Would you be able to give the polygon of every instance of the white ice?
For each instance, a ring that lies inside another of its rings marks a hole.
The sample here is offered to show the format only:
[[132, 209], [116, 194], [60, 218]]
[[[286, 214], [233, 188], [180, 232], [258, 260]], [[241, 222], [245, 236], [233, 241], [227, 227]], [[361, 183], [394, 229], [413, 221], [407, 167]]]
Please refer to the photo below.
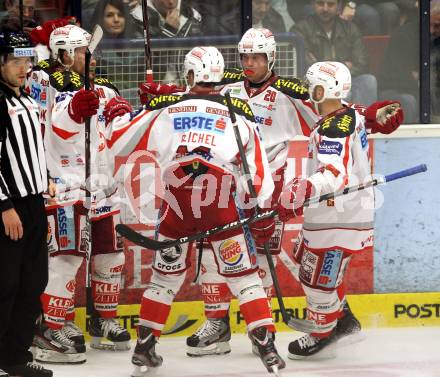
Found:
[[[313, 377], [440, 377], [440, 327], [422, 327], [420, 328], [401, 328], [364, 330], [365, 339], [359, 343], [338, 347], [334, 358], [321, 358], [314, 360], [293, 361], [287, 358], [288, 343], [303, 334], [294, 332], [277, 333], [276, 342], [280, 354], [285, 358], [287, 366], [282, 372], [282, 376]], [[231, 342], [232, 352], [228, 355], [193, 358], [187, 357], [185, 353], [185, 338], [162, 338], [156, 348], [158, 352], [164, 359], [164, 364], [155, 372], [154, 376], [179, 377], [251, 377], [269, 376], [259, 359], [251, 354], [250, 340], [244, 334], [233, 334]], [[80, 365], [45, 365], [54, 371], [54, 377], [130, 377], [133, 369], [130, 360], [132, 351], [123, 352], [99, 351], [87, 348], [87, 363]]]

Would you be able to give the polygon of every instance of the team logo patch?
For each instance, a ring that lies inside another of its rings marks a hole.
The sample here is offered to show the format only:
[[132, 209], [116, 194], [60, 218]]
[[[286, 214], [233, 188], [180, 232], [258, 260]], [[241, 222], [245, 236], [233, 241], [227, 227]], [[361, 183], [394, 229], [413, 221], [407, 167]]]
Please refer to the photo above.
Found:
[[170, 264], [174, 263], [181, 257], [182, 253], [182, 249], [181, 247], [177, 245], [177, 246], [170, 248], [160, 250], [160, 256], [162, 260], [166, 263]]
[[72, 280], [71, 280], [66, 284], [66, 288], [69, 292], [73, 293], [75, 292], [76, 282], [73, 278]]
[[221, 258], [224, 263], [231, 266], [236, 265], [242, 260], [243, 256], [242, 249], [238, 241], [232, 239], [228, 239], [220, 244], [219, 250], [219, 254]]

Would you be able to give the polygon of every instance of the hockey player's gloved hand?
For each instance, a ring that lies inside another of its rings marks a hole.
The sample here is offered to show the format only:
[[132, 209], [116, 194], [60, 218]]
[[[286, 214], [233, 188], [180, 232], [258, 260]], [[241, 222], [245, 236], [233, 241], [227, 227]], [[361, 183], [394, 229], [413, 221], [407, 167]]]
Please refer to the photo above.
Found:
[[66, 17], [50, 20], [35, 28], [30, 32], [30, 38], [34, 45], [41, 44], [45, 45], [45, 46], [49, 47], [49, 41], [50, 35], [54, 29], [67, 25], [77, 23], [76, 17], [72, 16], [66, 16]]
[[185, 91], [185, 88], [177, 86], [173, 84], [162, 84], [153, 82], [151, 83], [146, 82], [139, 85], [138, 94], [140, 98], [141, 104], [146, 104], [149, 100], [148, 96], [155, 96], [159, 95], [176, 93]]
[[120, 96], [116, 96], [109, 101], [106, 105], [103, 114], [105, 118], [105, 122], [106, 126], [115, 118], [123, 115], [129, 112], [133, 111], [132, 107], [129, 102]]
[[398, 101], [383, 101], [379, 102], [376, 102], [367, 108], [365, 113], [366, 123], [366, 128], [370, 128], [372, 133], [376, 133], [389, 134], [396, 130], [403, 122], [404, 118], [404, 114], [401, 105]]
[[70, 118], [77, 123], [84, 123], [86, 117], [90, 117], [96, 114], [99, 107], [99, 97], [97, 92], [93, 90], [87, 90], [81, 89], [80, 91], [76, 92], [69, 104], [68, 111]]
[[271, 218], [266, 218], [255, 222], [250, 224], [250, 229], [253, 237], [256, 243], [256, 245], [260, 247], [264, 245], [265, 242], [269, 241], [271, 237], [275, 230], [275, 220], [272, 216]]
[[287, 186], [280, 196], [279, 202], [276, 208], [280, 220], [285, 222], [295, 217], [302, 216], [303, 214], [303, 208], [305, 200], [310, 198], [313, 190], [313, 186], [310, 181], [302, 179], [294, 178]]

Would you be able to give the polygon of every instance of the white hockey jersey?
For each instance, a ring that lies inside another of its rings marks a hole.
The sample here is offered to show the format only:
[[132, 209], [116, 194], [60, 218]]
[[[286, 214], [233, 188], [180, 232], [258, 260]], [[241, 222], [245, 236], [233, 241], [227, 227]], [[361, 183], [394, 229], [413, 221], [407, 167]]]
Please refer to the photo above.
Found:
[[[56, 204], [62, 206], [84, 200], [85, 192], [85, 123], [79, 124], [72, 120], [68, 113], [68, 106], [76, 91], [83, 87], [83, 78], [74, 72], [67, 71], [52, 73], [49, 78], [50, 86], [50, 91], [53, 91], [53, 104], [48, 112], [50, 123], [46, 122], [45, 139], [49, 173], [57, 185], [57, 191]], [[119, 197], [117, 191], [117, 185], [113, 177], [114, 163], [114, 157], [109, 153], [106, 143], [105, 132], [104, 107], [109, 100], [117, 95], [116, 89], [106, 79], [96, 78], [94, 88], [99, 94], [100, 104], [97, 114], [91, 117], [91, 155], [90, 186], [92, 198], [91, 218], [95, 219], [111, 215], [119, 211]]]
[[309, 136], [319, 118], [316, 113], [312, 104], [308, 100], [307, 89], [296, 79], [289, 79], [281, 78], [275, 75], [268, 79], [264, 85], [258, 88], [252, 88], [247, 80], [234, 82], [234, 77], [242, 79], [242, 73], [227, 70], [224, 75], [224, 81], [232, 81], [221, 90], [221, 94], [229, 90], [231, 96], [245, 100], [251, 108], [255, 116], [256, 123], [263, 140], [272, 173], [283, 167], [287, 159], [289, 143], [294, 137], [300, 135]]
[[[367, 133], [364, 125], [365, 119], [356, 108], [345, 107], [320, 120], [311, 135], [308, 150], [307, 176], [314, 188], [314, 195], [321, 195], [365, 182], [371, 179], [371, 168]], [[304, 219], [303, 232], [306, 246], [311, 249], [327, 249], [335, 247], [349, 251], [360, 251], [373, 245], [374, 209], [375, 202], [373, 188], [368, 188], [313, 205], [304, 209]]]
[[[200, 163], [221, 173], [234, 176], [238, 193], [244, 193], [248, 190], [239, 170], [239, 152], [232, 125], [224, 97], [219, 95], [207, 96], [190, 95], [164, 95], [153, 98], [145, 109], [136, 114], [127, 114], [122, 117], [115, 118], [111, 124], [111, 132], [107, 143], [115, 155], [126, 156], [137, 150], [146, 150], [155, 154], [157, 161], [160, 166], [164, 183], [168, 183], [166, 177], [168, 172], [178, 166], [186, 166]], [[237, 121], [245, 151], [248, 164], [258, 197], [258, 201], [260, 205], [271, 196], [274, 186], [265, 152], [253, 122], [254, 118], [252, 112], [246, 103], [238, 99], [231, 98], [237, 115]]]

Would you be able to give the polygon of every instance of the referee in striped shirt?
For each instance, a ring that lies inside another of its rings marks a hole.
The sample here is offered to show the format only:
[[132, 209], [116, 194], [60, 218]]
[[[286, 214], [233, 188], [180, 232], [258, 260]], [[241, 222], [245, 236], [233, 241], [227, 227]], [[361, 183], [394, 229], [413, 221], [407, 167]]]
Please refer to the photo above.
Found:
[[41, 377], [51, 377], [53, 372], [33, 363], [32, 353], [28, 352], [33, 340], [35, 322], [41, 311], [40, 296], [46, 287], [48, 276], [47, 221], [42, 193], [48, 189], [47, 171], [37, 103], [23, 91], [22, 87], [27, 73], [31, 67], [34, 50], [25, 34], [13, 32], [2, 32], [0, 36], [0, 211], [1, 215], [0, 228], [0, 376]]

